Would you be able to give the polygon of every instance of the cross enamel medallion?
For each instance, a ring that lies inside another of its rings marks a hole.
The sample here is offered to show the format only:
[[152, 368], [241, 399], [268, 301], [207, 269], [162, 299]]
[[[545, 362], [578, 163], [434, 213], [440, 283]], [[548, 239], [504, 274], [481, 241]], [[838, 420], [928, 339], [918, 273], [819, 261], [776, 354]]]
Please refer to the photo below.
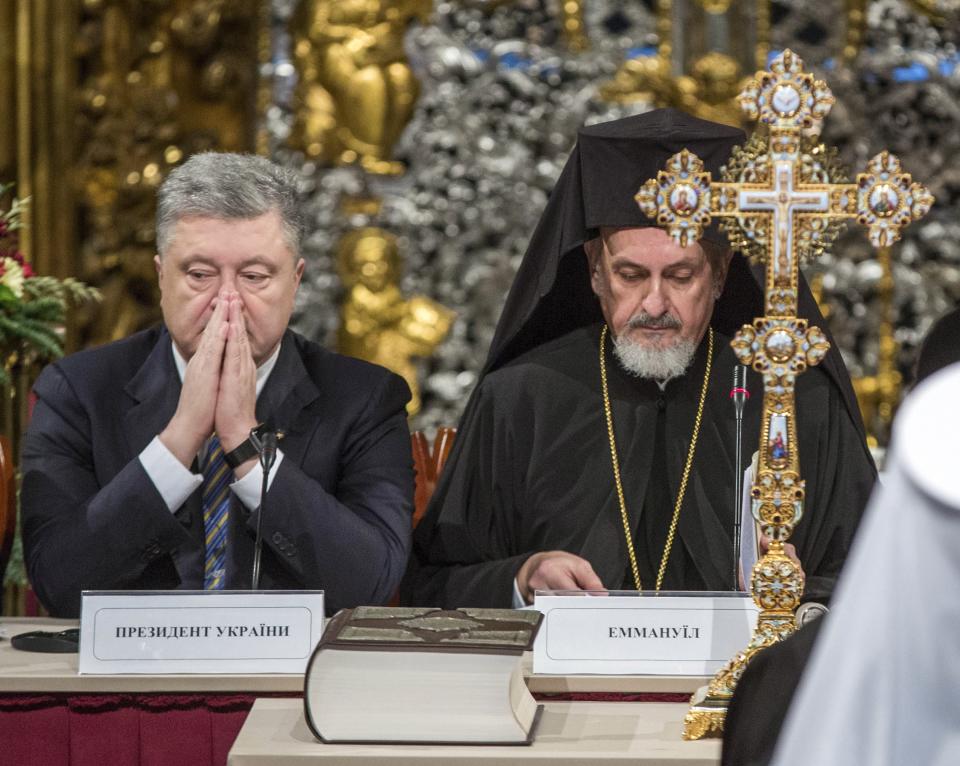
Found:
[[902, 228], [927, 213], [934, 201], [928, 190], [901, 170], [899, 159], [884, 151], [874, 157], [853, 184], [831, 178], [836, 172], [825, 147], [812, 145], [834, 100], [827, 85], [804, 71], [801, 59], [788, 50], [773, 61], [770, 71], [759, 71], [738, 98], [745, 113], [765, 126], [765, 144], [755, 138], [742, 150], [735, 150], [719, 181], [714, 181], [697, 156], [685, 149], [669, 159], [665, 169], [644, 184], [635, 197], [644, 214], [661, 225], [683, 248], [697, 241], [715, 218], [720, 219], [733, 244], [766, 266], [765, 314], [737, 332], [731, 343], [738, 360], [763, 375], [764, 391], [757, 466], [751, 487], [752, 512], [770, 547], [750, 573], [751, 592], [760, 612], [751, 643], [714, 677], [702, 698], [695, 694], [685, 722], [684, 738], [693, 739], [721, 734], [726, 708], [746, 663], [757, 652], [790, 634], [795, 628], [793, 615], [804, 589], [800, 567], [785, 554], [785, 543], [802, 517], [806, 485], [800, 475], [797, 418], [794, 395], [797, 376], [824, 359], [830, 347], [824, 333], [797, 315], [799, 264], [823, 251], [837, 225], [852, 217], [867, 227], [872, 245], [885, 248], [899, 239]]

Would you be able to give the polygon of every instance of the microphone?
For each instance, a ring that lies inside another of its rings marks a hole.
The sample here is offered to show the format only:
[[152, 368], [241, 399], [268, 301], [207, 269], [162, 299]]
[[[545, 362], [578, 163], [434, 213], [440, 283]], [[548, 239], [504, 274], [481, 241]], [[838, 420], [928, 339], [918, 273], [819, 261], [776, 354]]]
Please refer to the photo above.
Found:
[[[734, 493], [733, 544], [733, 590], [739, 591], [742, 520], [742, 483], [743, 479], [742, 458], [742, 423], [745, 404], [750, 395], [747, 388], [746, 375], [746, 366], [739, 364], [735, 364], [733, 370], [733, 385], [729, 395], [734, 404], [734, 408], [736, 428]], [[747, 573], [742, 574], [746, 579]]]
[[265, 511], [269, 474], [277, 456], [277, 448], [278, 436], [276, 431], [271, 428], [267, 428], [262, 433], [259, 446], [259, 460], [262, 470], [262, 480], [260, 498], [259, 513], [257, 521], [253, 565], [251, 590], [259, 590], [262, 550], [263, 545], [262, 532], [262, 525]]
[[270, 430], [264, 434], [260, 456], [260, 461], [264, 472], [268, 472], [272, 467], [276, 459], [278, 444], [278, 435], [276, 431]]
[[747, 388], [746, 377], [747, 368], [741, 364], [735, 364], [733, 370], [733, 385], [730, 392], [730, 398], [734, 401], [735, 414], [738, 419], [742, 419], [743, 412], [746, 400], [750, 398], [750, 394]]

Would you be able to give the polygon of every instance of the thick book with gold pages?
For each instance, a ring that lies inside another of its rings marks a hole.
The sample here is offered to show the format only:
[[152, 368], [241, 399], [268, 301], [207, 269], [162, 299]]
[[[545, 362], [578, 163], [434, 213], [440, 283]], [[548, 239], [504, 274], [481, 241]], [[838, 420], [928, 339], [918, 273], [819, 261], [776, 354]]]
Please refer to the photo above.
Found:
[[541, 710], [526, 687], [521, 668], [521, 655], [531, 648], [542, 618], [540, 612], [502, 609], [469, 609], [449, 610], [397, 607], [360, 607], [339, 612], [329, 623], [307, 666], [304, 696], [306, 720], [315, 737], [327, 743], [357, 743], [530, 744]]

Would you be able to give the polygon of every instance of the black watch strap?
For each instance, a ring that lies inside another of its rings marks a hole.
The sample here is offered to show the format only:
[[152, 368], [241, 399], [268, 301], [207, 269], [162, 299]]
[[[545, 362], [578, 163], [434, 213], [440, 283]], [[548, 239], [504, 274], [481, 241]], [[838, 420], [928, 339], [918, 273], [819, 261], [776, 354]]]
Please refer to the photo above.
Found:
[[260, 429], [263, 428], [263, 423], [252, 429], [248, 438], [234, 449], [224, 455], [224, 460], [231, 469], [234, 469], [251, 458], [256, 457], [260, 454]]

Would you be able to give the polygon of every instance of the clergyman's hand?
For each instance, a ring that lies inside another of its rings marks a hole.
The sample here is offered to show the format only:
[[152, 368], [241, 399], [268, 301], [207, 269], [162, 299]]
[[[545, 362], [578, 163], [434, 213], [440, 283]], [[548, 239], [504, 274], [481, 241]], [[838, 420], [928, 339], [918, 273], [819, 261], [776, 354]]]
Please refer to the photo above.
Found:
[[[242, 312], [242, 304], [238, 295], [234, 293], [229, 296], [228, 321], [228, 330], [223, 357], [223, 363], [216, 403], [214, 427], [225, 453], [233, 450], [248, 438], [250, 430], [257, 425], [255, 410], [256, 404], [256, 365], [253, 358]], [[254, 457], [233, 470], [238, 479], [246, 474], [255, 464]]]
[[604, 590], [603, 584], [588, 561], [569, 552], [556, 550], [536, 553], [527, 559], [521, 567], [516, 576], [518, 589], [525, 602], [531, 604], [535, 590]]
[[215, 299], [216, 304], [203, 333], [196, 351], [187, 363], [177, 408], [169, 423], [159, 436], [160, 440], [183, 465], [189, 468], [203, 444], [213, 431], [217, 394], [220, 384], [221, 368], [228, 330], [228, 303], [222, 294]]
[[[800, 571], [801, 580], [805, 580], [805, 573], [794, 545], [790, 543], [784, 543], [784, 554], [797, 565]], [[762, 556], [768, 552], [770, 544], [770, 538], [766, 535], [761, 533], [760, 540], [760, 550]]]

